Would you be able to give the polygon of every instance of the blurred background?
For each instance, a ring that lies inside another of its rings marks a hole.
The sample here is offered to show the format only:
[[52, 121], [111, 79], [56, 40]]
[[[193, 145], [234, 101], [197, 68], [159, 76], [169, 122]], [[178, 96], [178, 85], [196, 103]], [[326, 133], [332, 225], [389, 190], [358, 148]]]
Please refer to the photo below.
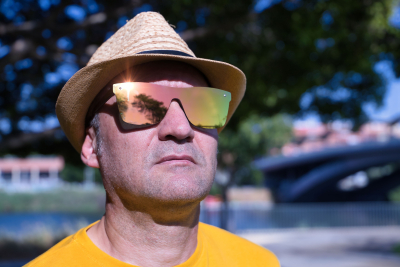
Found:
[[211, 193], [202, 203], [201, 221], [221, 227], [262, 245], [277, 254], [283, 267], [339, 266], [343, 267], [400, 266], [400, 73], [400, 1], [394, 0], [281, 0], [203, 1], [79, 0], [71, 1], [49, 0], [0, 0], [0, 266], [20, 266], [37, 256], [66, 236], [100, 218], [104, 212], [105, 194], [98, 170], [85, 167], [59, 127], [54, 108], [57, 96], [65, 82], [86, 63], [99, 46], [136, 14], [145, 11], [159, 11], [176, 30], [198, 57], [227, 61], [243, 70], [248, 80], [246, 95], [226, 129], [220, 134], [217, 175]]

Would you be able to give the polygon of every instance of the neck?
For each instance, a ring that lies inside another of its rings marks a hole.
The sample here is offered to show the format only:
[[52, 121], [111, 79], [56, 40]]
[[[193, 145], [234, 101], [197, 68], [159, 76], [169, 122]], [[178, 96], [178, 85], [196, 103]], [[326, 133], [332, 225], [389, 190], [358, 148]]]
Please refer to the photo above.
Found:
[[165, 210], [166, 218], [174, 218], [173, 220], [169, 219], [163, 219], [159, 212], [155, 218], [149, 211], [127, 209], [121, 203], [113, 203], [107, 198], [106, 212], [98, 224], [89, 229], [87, 233], [92, 242], [103, 251], [113, 257], [127, 263], [139, 266], [173, 266], [178, 265], [186, 261], [195, 251], [197, 244], [197, 236], [200, 207], [198, 203], [180, 208]]

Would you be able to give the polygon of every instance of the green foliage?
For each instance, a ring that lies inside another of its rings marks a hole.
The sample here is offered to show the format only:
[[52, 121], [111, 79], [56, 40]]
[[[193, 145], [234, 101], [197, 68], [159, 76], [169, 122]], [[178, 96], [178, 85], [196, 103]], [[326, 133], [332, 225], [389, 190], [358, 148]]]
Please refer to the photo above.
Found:
[[152, 98], [150, 95], [142, 94], [138, 94], [140, 95], [135, 96], [135, 102], [131, 103], [133, 107], [138, 109], [139, 112], [147, 114], [145, 115], [146, 119], [150, 121], [154, 124], [159, 123], [165, 115], [167, 113], [167, 109], [162, 102]]
[[400, 187], [398, 187], [394, 189], [389, 192], [388, 195], [389, 200], [393, 202], [400, 202]]
[[94, 180], [95, 183], [101, 185], [103, 184], [102, 179], [102, 177], [99, 169], [95, 169], [95, 173]]
[[[398, 53], [400, 43], [398, 39], [399, 31], [388, 24], [388, 19], [391, 13], [392, 1], [355, 1], [338, 0], [334, 1], [299, 1], [300, 4], [292, 8], [287, 8], [292, 1], [284, 1], [258, 14], [250, 12], [250, 1], [242, 2], [241, 11], [226, 10], [219, 14], [229, 25], [219, 27], [210, 38], [196, 40], [195, 51], [199, 56], [227, 61], [241, 68], [248, 77], [248, 90], [229, 127], [235, 127], [250, 114], [272, 115], [281, 112], [293, 114], [298, 112], [315, 111], [326, 121], [339, 118], [349, 118], [357, 124], [364, 122], [367, 118], [362, 108], [362, 103], [372, 101], [379, 104], [385, 91], [381, 80], [372, 68], [374, 63], [384, 58], [385, 53]], [[300, 107], [299, 102], [304, 92], [308, 92], [309, 102]], [[209, 26], [213, 30], [213, 23], [217, 14], [210, 13]], [[336, 95], [339, 90], [345, 90], [347, 95], [342, 98]], [[386, 44], [390, 38], [392, 47]], [[328, 22], [323, 21], [328, 16]], [[221, 25], [225, 25], [221, 20]]]
[[400, 255], [400, 244], [396, 245], [393, 249], [393, 250], [395, 253]]
[[263, 186], [264, 177], [263, 176], [262, 172], [256, 169], [251, 166], [244, 166], [240, 168], [234, 174], [234, 178], [238, 186]]
[[219, 143], [219, 152], [218, 157], [219, 163], [219, 167], [223, 169], [229, 169], [234, 176], [237, 184], [244, 185], [254, 184], [259, 185], [262, 181], [262, 174], [253, 168], [252, 169], [251, 163], [255, 158], [269, 155], [271, 151], [278, 150], [286, 143], [292, 139], [292, 127], [290, 119], [284, 115], [279, 114], [269, 118], [253, 115], [239, 125], [237, 134], [229, 129], [225, 130], [220, 134]]
[[[61, 172], [60, 175], [63, 180], [67, 182], [75, 182], [80, 183], [84, 182], [84, 171], [85, 165], [81, 163], [77, 164], [73, 164], [67, 163], [66, 164], [64, 168]], [[94, 182], [98, 184], [102, 184], [102, 178], [99, 169], [94, 169], [95, 173], [94, 180]]]
[[[232, 136], [241, 123], [252, 115], [270, 116], [281, 113], [301, 115], [310, 111], [318, 113], [324, 121], [340, 118], [348, 118], [358, 124], [368, 119], [362, 108], [366, 102], [381, 104], [385, 91], [385, 82], [373, 70], [374, 63], [384, 59], [393, 61], [396, 73], [400, 73], [400, 31], [387, 23], [394, 6], [400, 4], [398, 0], [375, 1], [371, 0], [354, 1], [344, 0], [327, 1], [305, 0], [300, 1], [284, 0], [258, 13], [254, 11], [255, 0], [236, 1], [188, 0], [165, 1], [157, 0], [148, 2], [121, 0], [112, 1], [98, 0], [100, 17], [86, 17], [84, 21], [74, 21], [65, 14], [65, 7], [70, 4], [66, 1], [51, 5], [49, 10], [43, 11], [36, 1], [13, 1], [23, 7], [14, 16], [25, 19], [16, 26], [13, 20], [0, 14], [2, 28], [0, 32], [1, 46], [10, 46], [10, 53], [2, 58], [0, 65], [3, 81], [0, 85], [0, 119], [10, 119], [10, 129], [2, 128], [0, 134], [3, 141], [31, 131], [19, 126], [37, 122], [44, 122], [47, 118], [55, 115], [54, 106], [58, 95], [67, 78], [51, 83], [45, 81], [46, 75], [57, 73], [61, 66], [71, 66], [76, 69], [86, 66], [94, 47], [101, 45], [109, 34], [116, 31], [122, 26], [121, 22], [131, 18], [146, 5], [150, 4], [153, 11], [160, 12], [178, 31], [198, 57], [225, 61], [242, 69], [247, 77], [247, 91], [240, 105], [228, 125], [226, 136]], [[70, 164], [79, 165], [80, 159], [61, 131], [57, 131], [45, 140], [33, 139], [22, 146], [20, 141], [1, 143], [5, 147], [0, 153], [24, 156], [34, 151], [40, 154], [61, 154]], [[60, 38], [68, 38], [73, 46], [64, 49], [56, 46]], [[32, 61], [31, 67], [17, 69], [17, 62], [27, 58]], [[86, 8], [87, 1], [78, 0], [73, 3]], [[28, 82], [33, 88], [32, 93], [23, 89]], [[67, 179], [78, 180], [71, 169]], [[43, 37], [44, 30], [51, 33], [47, 38]], [[28, 140], [22, 135], [20, 140]]]
[[67, 182], [77, 182], [82, 183], [84, 180], [84, 172], [83, 174], [84, 165], [82, 164], [78, 165], [74, 165], [67, 163], [66, 164], [60, 175], [63, 180]]
[[242, 123], [239, 127], [239, 134], [247, 139], [247, 147], [251, 149], [255, 156], [264, 154], [268, 155], [270, 150], [274, 148], [280, 148], [286, 143], [291, 140], [292, 136], [292, 126], [291, 121], [289, 117], [281, 114], [279, 114], [270, 118], [266, 118], [255, 115], [250, 116], [250, 118], [242, 122]]
[[221, 187], [218, 186], [214, 183], [212, 186], [211, 191], [210, 189], [209, 195], [221, 195], [221, 189], [222, 191]]
[[40, 194], [30, 193], [17, 193], [9, 194], [4, 192], [0, 192], [0, 212], [49, 212], [53, 211], [62, 212], [75, 212], [98, 213], [104, 212], [105, 202], [105, 194], [104, 189], [100, 187], [97, 187], [92, 190], [86, 190], [83, 188], [69, 188], [59, 189], [49, 192], [41, 192]]

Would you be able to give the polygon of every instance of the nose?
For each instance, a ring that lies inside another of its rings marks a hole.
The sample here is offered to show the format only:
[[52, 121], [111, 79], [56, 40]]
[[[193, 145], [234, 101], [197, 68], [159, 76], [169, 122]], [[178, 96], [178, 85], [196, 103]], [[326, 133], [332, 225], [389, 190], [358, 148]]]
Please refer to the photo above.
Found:
[[164, 141], [167, 140], [175, 140], [180, 142], [185, 141], [191, 141], [194, 137], [194, 131], [191, 126], [185, 114], [180, 105], [177, 101], [173, 100], [171, 103], [165, 116], [158, 126], [158, 131], [159, 139]]

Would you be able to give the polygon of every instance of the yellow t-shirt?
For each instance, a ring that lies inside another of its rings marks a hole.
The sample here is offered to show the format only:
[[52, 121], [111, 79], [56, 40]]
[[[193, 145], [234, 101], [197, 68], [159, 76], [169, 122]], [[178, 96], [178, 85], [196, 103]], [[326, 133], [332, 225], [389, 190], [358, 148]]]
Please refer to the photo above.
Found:
[[[237, 266], [254, 267], [280, 267], [277, 257], [273, 253], [251, 242], [216, 227], [207, 224], [199, 223], [198, 244], [196, 249], [192, 256], [185, 262], [175, 267], [217, 267], [226, 266], [233, 267]], [[58, 266], [56, 267], [93, 266], [100, 266], [105, 267], [109, 266], [118, 267], [132, 267], [133, 265], [126, 263], [112, 257], [98, 248], [89, 238], [86, 231], [97, 222], [83, 228], [73, 235], [67, 237], [39, 257], [28, 263], [25, 267]]]

